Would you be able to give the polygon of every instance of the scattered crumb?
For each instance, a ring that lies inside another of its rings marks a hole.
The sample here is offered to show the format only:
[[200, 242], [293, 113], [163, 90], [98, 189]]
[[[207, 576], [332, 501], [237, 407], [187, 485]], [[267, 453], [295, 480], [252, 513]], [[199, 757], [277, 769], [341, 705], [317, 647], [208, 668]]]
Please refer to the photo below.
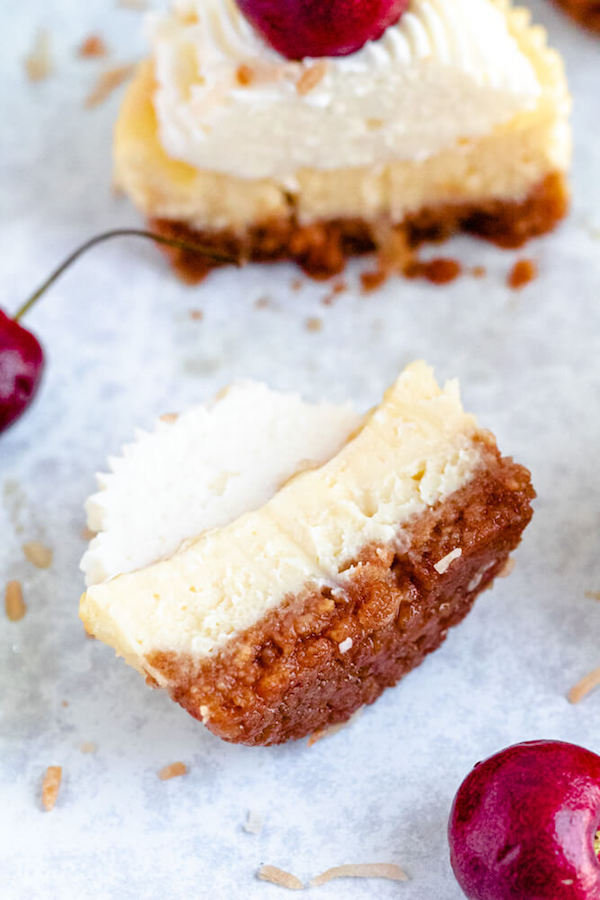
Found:
[[600, 668], [596, 668], [581, 679], [575, 686], [570, 689], [567, 696], [569, 701], [574, 704], [578, 703], [591, 691], [600, 684]]
[[236, 79], [239, 85], [243, 86], [247, 86], [251, 84], [254, 79], [255, 75], [253, 69], [246, 64], [243, 64], [238, 67], [236, 74]]
[[335, 297], [347, 290], [348, 285], [346, 281], [342, 279], [334, 283], [327, 294], [322, 298], [321, 302], [325, 307], [333, 304]]
[[97, 532], [93, 530], [86, 526], [81, 529], [80, 535], [83, 540], [87, 541], [91, 541], [97, 536]]
[[32, 49], [25, 59], [25, 68], [28, 79], [32, 82], [37, 82], [42, 81], [48, 78], [52, 71], [53, 67], [51, 55], [51, 45], [49, 32], [45, 29], [41, 29], [37, 32]]
[[199, 309], [191, 309], [189, 312], [189, 316], [191, 320], [196, 321], [201, 321], [204, 316], [204, 312]]
[[363, 293], [367, 293], [375, 290], [387, 280], [388, 274], [382, 269], [378, 269], [373, 271], [366, 271], [361, 273], [360, 276], [361, 285]]
[[125, 64], [107, 70], [100, 75], [95, 86], [85, 100], [84, 105], [88, 109], [96, 107], [106, 100], [114, 90], [115, 90], [131, 77], [135, 69], [135, 64]]
[[456, 548], [450, 552], [436, 563], [434, 564], [434, 568], [440, 575], [445, 573], [449, 568], [453, 561], [454, 561], [462, 556], [462, 548]]
[[476, 278], [484, 278], [487, 273], [486, 267], [481, 265], [473, 266], [470, 271], [472, 276]]
[[322, 320], [317, 317], [310, 317], [306, 319], [305, 324], [306, 329], [310, 332], [318, 332], [322, 330], [323, 324]]
[[161, 421], [168, 424], [172, 424], [176, 422], [179, 417], [179, 413], [165, 413], [160, 416], [159, 419]]
[[97, 749], [97, 745], [93, 742], [89, 741], [85, 741], [80, 746], [80, 752], [84, 754], [91, 754], [95, 753]]
[[38, 568], [42, 569], [46, 569], [52, 564], [53, 556], [53, 551], [42, 543], [37, 541], [32, 541], [24, 544], [22, 548], [25, 556], [29, 562]]
[[344, 654], [352, 648], [353, 642], [352, 638], [349, 637], [344, 640], [340, 642], [338, 646], [340, 653]]
[[62, 700], [61, 702], [61, 706], [64, 708], [66, 708], [69, 706], [69, 702], [66, 700]]
[[518, 290], [536, 278], [538, 273], [537, 263], [530, 259], [524, 259], [516, 261], [507, 278], [507, 284], [514, 290]]
[[5, 590], [5, 609], [7, 618], [13, 622], [21, 620], [26, 614], [27, 608], [23, 598], [23, 592], [20, 582], [16, 580], [12, 580], [7, 583]]
[[265, 296], [261, 296], [255, 301], [254, 305], [255, 309], [265, 309], [271, 306], [271, 302], [270, 298]]
[[261, 880], [265, 881], [293, 890], [299, 890], [304, 888], [303, 882], [292, 874], [274, 866], [268, 865], [264, 865], [257, 871], [257, 877]]
[[186, 765], [182, 761], [177, 761], [162, 768], [158, 773], [158, 778], [164, 781], [187, 774], [188, 770]]
[[363, 712], [363, 707], [360, 707], [350, 718], [345, 721], [316, 731], [308, 737], [307, 743], [308, 747], [312, 747], [316, 743], [324, 738], [332, 737], [340, 731], [350, 726]]
[[42, 787], [42, 805], [46, 811], [51, 811], [55, 806], [62, 780], [62, 766], [49, 766], [46, 770], [43, 778]]
[[334, 867], [327, 870], [310, 881], [310, 886], [315, 887], [320, 886], [334, 879], [350, 877], [359, 878], [380, 878], [395, 881], [408, 881], [408, 876], [398, 865], [390, 863], [368, 863], [366, 864], [348, 864]]
[[328, 71], [329, 65], [327, 60], [322, 59], [305, 68], [297, 82], [296, 87], [298, 94], [302, 96], [307, 94], [318, 85]]
[[416, 260], [411, 264], [407, 266], [404, 272], [406, 277], [412, 279], [421, 277], [437, 285], [446, 284], [456, 279], [462, 272], [462, 266], [457, 260], [443, 257], [437, 257], [427, 262], [423, 262]]
[[301, 289], [303, 285], [303, 280], [300, 278], [294, 278], [291, 283], [291, 288], [293, 291], [297, 291]]
[[515, 561], [513, 557], [509, 557], [503, 567], [498, 574], [497, 578], [498, 577], [504, 578], [509, 576], [513, 572], [515, 565]]
[[600, 591], [585, 590], [585, 594], [584, 594], [586, 598], [598, 601], [600, 601]]
[[84, 58], [96, 58], [108, 56], [108, 49], [102, 37], [96, 34], [91, 34], [80, 45], [77, 52], [78, 56]]
[[262, 830], [263, 824], [262, 816], [255, 811], [249, 809], [246, 820], [243, 826], [244, 831], [250, 834], [258, 834]]

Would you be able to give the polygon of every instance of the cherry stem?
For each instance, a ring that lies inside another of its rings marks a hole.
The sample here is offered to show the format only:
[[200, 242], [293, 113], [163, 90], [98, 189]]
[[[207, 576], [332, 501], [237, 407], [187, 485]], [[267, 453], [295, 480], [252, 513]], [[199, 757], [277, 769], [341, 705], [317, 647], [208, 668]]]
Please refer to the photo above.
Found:
[[144, 230], [129, 228], [122, 228], [109, 231], [95, 236], [87, 241], [68, 256], [27, 300], [18, 310], [13, 319], [18, 322], [57, 279], [83, 254], [95, 245], [117, 237], [138, 237], [148, 239], [160, 244], [184, 250], [198, 253], [218, 263], [233, 263], [240, 266], [241, 262], [238, 258], [202, 245], [167, 237]]

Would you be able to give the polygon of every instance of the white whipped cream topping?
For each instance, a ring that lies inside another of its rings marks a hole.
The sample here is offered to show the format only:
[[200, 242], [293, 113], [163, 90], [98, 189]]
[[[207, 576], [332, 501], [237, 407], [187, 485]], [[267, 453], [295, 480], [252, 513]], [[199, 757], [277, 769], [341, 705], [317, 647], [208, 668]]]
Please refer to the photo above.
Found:
[[[508, 30], [505, 16], [492, 0], [412, 0], [408, 11], [377, 42], [370, 42], [351, 56], [290, 62], [268, 46], [240, 12], [234, 0], [176, 0], [173, 14], [148, 18], [158, 86], [155, 97], [161, 140], [168, 154], [193, 166], [245, 178], [276, 178], [284, 182], [304, 167], [322, 170], [385, 164], [393, 160], [421, 160], [463, 141], [483, 136], [521, 111], [533, 108], [541, 90], [533, 68]], [[239, 83], [240, 67], [252, 76], [249, 84]], [[316, 83], [305, 93], [302, 86], [314, 76]]]

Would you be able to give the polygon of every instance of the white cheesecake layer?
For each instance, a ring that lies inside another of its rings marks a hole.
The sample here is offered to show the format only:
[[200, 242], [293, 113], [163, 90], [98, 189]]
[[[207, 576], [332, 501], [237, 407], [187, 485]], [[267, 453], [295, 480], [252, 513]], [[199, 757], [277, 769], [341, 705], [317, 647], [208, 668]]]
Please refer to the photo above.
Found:
[[[393, 161], [419, 162], [467, 140], [480, 138], [520, 113], [534, 109], [543, 90], [535, 70], [510, 30], [504, 13], [494, 0], [411, 0], [408, 10], [380, 39], [347, 56], [291, 63], [272, 49], [250, 25], [233, 0], [177, 0], [171, 14], [151, 17], [150, 28], [157, 85], [155, 103], [162, 145], [170, 157], [201, 169], [247, 179], [274, 178], [294, 190], [293, 176], [302, 169], [321, 171], [368, 166], [383, 166]], [[246, 74], [240, 84], [241, 66]]]
[[90, 587], [82, 598], [81, 615], [87, 629], [138, 668], [147, 668], [146, 655], [158, 650], [182, 653], [198, 660], [217, 652], [234, 636], [257, 622], [286, 597], [297, 594], [310, 585], [328, 585], [335, 591], [350, 573], [339, 574], [345, 564], [372, 542], [402, 544], [401, 525], [469, 482], [481, 461], [481, 443], [476, 441], [477, 421], [462, 410], [456, 381], [439, 388], [429, 367], [418, 363], [408, 367], [355, 434], [332, 459], [317, 468], [296, 474], [262, 506], [188, 540], [170, 558]]
[[233, 384], [208, 405], [192, 407], [173, 421], [158, 421], [152, 433], [138, 432], [136, 441], [124, 447], [121, 456], [109, 459], [110, 473], [97, 475], [100, 490], [85, 503], [89, 528], [97, 532], [81, 562], [88, 586], [142, 567], [173, 553], [184, 539], [224, 525], [267, 502], [287, 479], [300, 469], [317, 466], [333, 456], [363, 420], [349, 405], [309, 404], [296, 395], [273, 391], [263, 384], [249, 381]]

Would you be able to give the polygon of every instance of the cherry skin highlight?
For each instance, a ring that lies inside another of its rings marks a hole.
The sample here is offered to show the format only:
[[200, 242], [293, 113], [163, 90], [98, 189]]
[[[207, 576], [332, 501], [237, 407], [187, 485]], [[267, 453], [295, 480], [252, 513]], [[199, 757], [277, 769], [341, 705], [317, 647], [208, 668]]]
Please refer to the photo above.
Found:
[[282, 55], [290, 59], [301, 59], [307, 57], [342, 56], [358, 51], [367, 41], [379, 39], [389, 26], [396, 23], [408, 6], [409, 0], [237, 0], [238, 6], [246, 17], [269, 44]]
[[18, 321], [10, 318], [0, 310], [0, 431], [5, 430], [22, 414], [32, 401], [41, 381], [44, 361], [43, 351], [36, 337], [29, 331], [21, 326]]
[[451, 866], [468, 900], [600, 900], [600, 864], [594, 848], [595, 836], [600, 827], [600, 756], [579, 746], [557, 741], [541, 740], [514, 745], [477, 764], [460, 786], [452, 807], [448, 830]]

